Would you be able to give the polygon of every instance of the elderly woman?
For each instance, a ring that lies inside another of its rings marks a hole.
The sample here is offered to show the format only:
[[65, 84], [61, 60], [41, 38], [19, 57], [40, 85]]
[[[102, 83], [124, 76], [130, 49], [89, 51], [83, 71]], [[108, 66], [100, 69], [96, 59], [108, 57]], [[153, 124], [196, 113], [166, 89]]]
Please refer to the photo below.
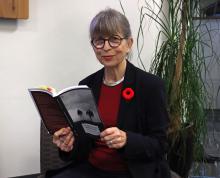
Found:
[[92, 90], [96, 100], [100, 116], [104, 124], [104, 129], [100, 135], [100, 139], [95, 140], [74, 135], [70, 128], [63, 128], [57, 131], [53, 137], [53, 141], [59, 148], [61, 158], [65, 160], [72, 160], [72, 164], [51, 177], [59, 178], [63, 177], [84, 178], [170, 178], [169, 169], [165, 157], [167, 146], [167, 140], [166, 133], [169, 121], [166, 109], [166, 102], [163, 82], [157, 77], [141, 70], [136, 67], [129, 62], [128, 58], [133, 42], [130, 26], [126, 17], [118, 11], [109, 8], [98, 13], [91, 22], [90, 27], [91, 44], [98, 60], [103, 66], [103, 68], [82, 80], [79, 85], [88, 85]]

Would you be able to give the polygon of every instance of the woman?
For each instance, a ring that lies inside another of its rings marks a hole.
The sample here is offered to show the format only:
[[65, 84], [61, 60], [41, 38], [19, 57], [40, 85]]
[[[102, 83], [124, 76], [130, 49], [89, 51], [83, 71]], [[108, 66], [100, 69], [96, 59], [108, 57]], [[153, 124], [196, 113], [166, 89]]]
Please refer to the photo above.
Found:
[[53, 177], [96, 178], [106, 178], [110, 177], [123, 178], [170, 178], [169, 169], [165, 157], [167, 142], [166, 133], [168, 125], [168, 117], [166, 109], [164, 87], [162, 81], [157, 77], [141, 70], [132, 65], [127, 59], [131, 49], [133, 41], [129, 23], [125, 16], [116, 10], [111, 9], [107, 9], [98, 13], [93, 19], [90, 25], [90, 34], [92, 46], [97, 58], [104, 68], [82, 80], [79, 85], [88, 85], [92, 90], [97, 103], [100, 116], [104, 123], [105, 128], [100, 135], [100, 139], [95, 141], [88, 138], [84, 138], [74, 137], [70, 128], [63, 128], [56, 132], [53, 137], [53, 142], [59, 147], [61, 158], [65, 160], [73, 160], [73, 164], [64, 169]]

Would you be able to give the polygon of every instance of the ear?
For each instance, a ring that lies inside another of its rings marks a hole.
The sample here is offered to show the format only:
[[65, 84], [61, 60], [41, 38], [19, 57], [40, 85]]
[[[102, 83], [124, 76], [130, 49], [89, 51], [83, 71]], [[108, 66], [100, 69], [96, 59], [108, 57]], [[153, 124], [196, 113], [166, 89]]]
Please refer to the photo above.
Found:
[[133, 38], [131, 37], [129, 37], [127, 41], [128, 46], [129, 50], [132, 48], [133, 42]]

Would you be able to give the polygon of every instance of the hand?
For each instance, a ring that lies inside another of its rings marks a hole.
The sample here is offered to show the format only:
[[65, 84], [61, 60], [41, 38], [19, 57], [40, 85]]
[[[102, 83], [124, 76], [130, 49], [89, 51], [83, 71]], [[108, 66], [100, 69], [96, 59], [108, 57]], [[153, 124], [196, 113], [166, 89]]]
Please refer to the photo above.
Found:
[[63, 151], [68, 152], [72, 150], [73, 148], [73, 146], [75, 139], [73, 135], [73, 133], [70, 128], [71, 127], [66, 127], [68, 128], [63, 128], [55, 132], [53, 136], [53, 143]]
[[113, 148], [117, 149], [121, 148], [125, 146], [127, 141], [127, 137], [126, 132], [125, 132], [121, 130], [116, 127], [112, 127], [105, 129], [102, 133], [101, 131], [100, 138], [101, 136], [101, 141], [104, 141], [109, 148]]

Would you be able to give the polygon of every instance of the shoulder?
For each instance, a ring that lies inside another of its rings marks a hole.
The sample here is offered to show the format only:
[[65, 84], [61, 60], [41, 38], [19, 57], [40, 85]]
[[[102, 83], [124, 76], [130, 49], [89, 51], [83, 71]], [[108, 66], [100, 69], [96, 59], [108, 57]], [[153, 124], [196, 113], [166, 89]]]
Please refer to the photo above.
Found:
[[103, 68], [99, 70], [86, 77], [79, 82], [79, 85], [86, 85], [90, 86], [91, 85], [101, 77], [103, 76], [103, 72], [104, 72]]
[[134, 68], [136, 68], [136, 72], [137, 76], [136, 74], [137, 83], [143, 87], [146, 88], [146, 87], [149, 88], [153, 89], [158, 87], [164, 87], [164, 82], [160, 77], [145, 71], [144, 71], [141, 69], [137, 67]]

